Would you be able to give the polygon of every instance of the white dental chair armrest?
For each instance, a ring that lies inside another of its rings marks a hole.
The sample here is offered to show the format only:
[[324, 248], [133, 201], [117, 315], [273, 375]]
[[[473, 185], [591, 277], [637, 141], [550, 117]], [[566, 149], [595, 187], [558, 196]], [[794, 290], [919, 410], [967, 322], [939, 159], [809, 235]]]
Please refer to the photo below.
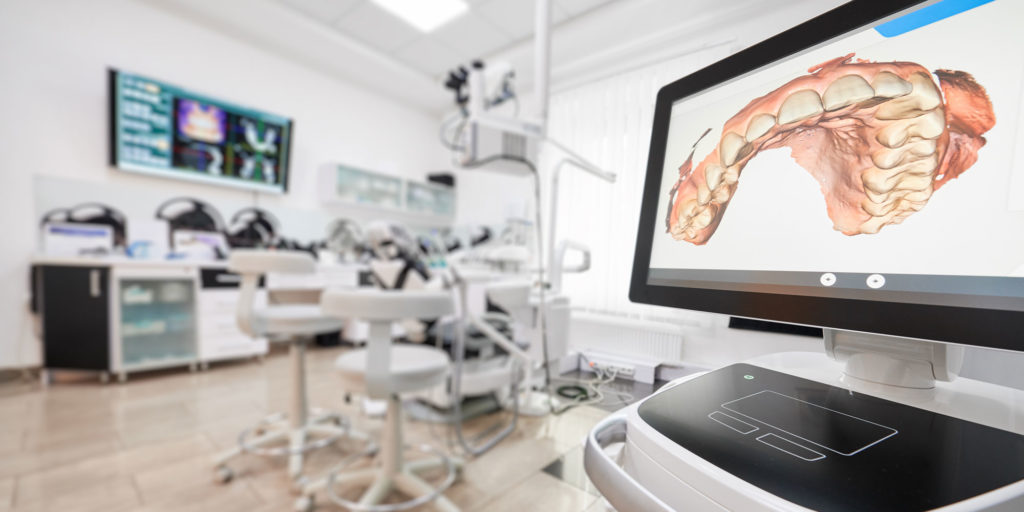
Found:
[[584, 450], [584, 467], [587, 475], [597, 488], [613, 507], [621, 512], [632, 512], [636, 511], [651, 512], [663, 511], [670, 512], [674, 510], [641, 485], [619, 465], [604, 451], [604, 447], [612, 443], [625, 441], [627, 425], [625, 415], [612, 415], [600, 421], [587, 435]]
[[[564, 240], [559, 243], [557, 248], [553, 254], [553, 258], [550, 264], [550, 282], [552, 291], [556, 293], [561, 290], [562, 278], [565, 273], [581, 273], [589, 270], [591, 263], [591, 254], [588, 246], [581, 243], [570, 240]], [[566, 253], [570, 250], [574, 250], [580, 252], [583, 258], [582, 262], [578, 265], [570, 266], [565, 266], [565, 259]]]
[[[589, 270], [591, 263], [591, 253], [589, 247], [579, 242], [568, 240], [563, 240], [559, 245], [557, 249], [558, 253], [558, 262], [563, 273], [581, 273]], [[565, 266], [564, 261], [565, 254], [570, 250], [581, 252], [583, 259], [580, 264], [572, 266]]]

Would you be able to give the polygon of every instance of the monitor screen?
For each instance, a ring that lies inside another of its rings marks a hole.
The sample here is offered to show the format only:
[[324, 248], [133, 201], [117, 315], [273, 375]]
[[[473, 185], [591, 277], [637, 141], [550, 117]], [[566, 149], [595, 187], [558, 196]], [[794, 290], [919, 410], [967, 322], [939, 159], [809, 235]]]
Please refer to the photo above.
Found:
[[257, 191], [283, 193], [287, 190], [292, 122], [287, 118], [207, 97], [145, 76], [110, 70], [112, 133], [112, 165], [124, 170], [222, 185], [235, 186]]
[[[1009, 0], [944, 0], [936, 2], [853, 2], [663, 88], [659, 94], [631, 292], [634, 300], [759, 318], [928, 339], [1014, 348], [1019, 337], [968, 334], [971, 319], [1024, 324], [1024, 132], [1019, 132], [1024, 64], [1024, 33], [1008, 20], [1024, 20], [1024, 2]], [[951, 331], [946, 325], [967, 321]]]

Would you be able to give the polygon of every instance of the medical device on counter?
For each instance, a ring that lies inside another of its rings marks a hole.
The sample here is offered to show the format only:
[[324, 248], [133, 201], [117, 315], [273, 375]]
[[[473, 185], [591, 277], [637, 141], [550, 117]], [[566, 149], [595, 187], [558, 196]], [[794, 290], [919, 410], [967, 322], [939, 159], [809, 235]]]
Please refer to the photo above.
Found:
[[155, 215], [157, 219], [167, 221], [172, 233], [179, 229], [184, 229], [196, 231], [223, 232], [225, 228], [223, 218], [219, 212], [210, 204], [198, 199], [186, 197], [176, 197], [166, 201], [157, 208]]
[[[109, 252], [116, 248], [125, 249], [127, 242], [126, 234], [128, 223], [126, 217], [120, 210], [101, 203], [90, 202], [81, 204], [68, 208], [60, 208], [52, 210], [44, 214], [40, 222], [44, 235], [44, 240], [51, 240], [50, 249], [54, 249], [57, 243], [55, 237], [63, 236], [82, 235], [77, 239], [80, 241], [98, 234], [95, 230], [85, 231], [66, 228], [58, 229], [48, 229], [47, 226], [82, 224], [97, 226], [108, 226], [111, 238], [110, 244], [101, 244], [92, 248]], [[70, 245], [63, 246], [58, 252], [64, 254], [70, 249]], [[50, 254], [56, 254], [48, 249], [43, 249]]]
[[[652, 396], [601, 421], [588, 436], [584, 460], [588, 476], [611, 504], [621, 512], [667, 510], [1024, 510], [1024, 391], [958, 377], [967, 345], [1024, 352], [1024, 278], [1013, 276], [1024, 253], [1024, 222], [1019, 109], [1024, 37], [1014, 21], [1024, 19], [1024, 4], [1011, 0], [945, 0], [936, 2], [851, 2], [663, 87], [658, 94], [629, 295], [635, 302], [824, 328], [825, 355], [812, 353], [774, 354], [674, 381]], [[618, 463], [603, 449], [623, 442]]]
[[222, 216], [212, 205], [198, 199], [186, 197], [176, 197], [166, 201], [156, 208], [155, 218], [168, 222], [171, 249], [180, 257], [184, 256], [210, 260], [227, 258], [228, 246], [224, 233], [226, 228]]
[[368, 258], [370, 250], [366, 242], [366, 238], [361, 228], [355, 221], [345, 218], [340, 218], [335, 220], [328, 226], [323, 248], [334, 254], [341, 263], [355, 263], [364, 261]]
[[74, 257], [91, 256], [95, 257], [110, 256], [114, 250], [114, 233], [110, 226], [99, 224], [56, 222], [45, 222], [41, 229], [41, 241], [40, 246], [44, 255], [51, 256], [67, 256]]
[[248, 207], [240, 210], [233, 215], [226, 230], [226, 236], [231, 247], [240, 248], [263, 248], [272, 247], [278, 240], [280, 229], [280, 223], [276, 217], [268, 211], [257, 207]]

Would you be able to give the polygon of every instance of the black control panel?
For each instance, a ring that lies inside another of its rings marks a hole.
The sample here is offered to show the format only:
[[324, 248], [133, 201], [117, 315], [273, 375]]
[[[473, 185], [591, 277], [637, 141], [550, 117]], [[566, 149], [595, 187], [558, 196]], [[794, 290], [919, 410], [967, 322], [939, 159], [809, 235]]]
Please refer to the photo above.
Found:
[[817, 510], [851, 511], [886, 510], [919, 511], [950, 505], [1024, 479], [1024, 436], [1017, 434], [750, 365], [736, 364], [708, 373], [650, 398], [639, 407], [640, 419], [687, 450], [751, 484], [801, 506]]

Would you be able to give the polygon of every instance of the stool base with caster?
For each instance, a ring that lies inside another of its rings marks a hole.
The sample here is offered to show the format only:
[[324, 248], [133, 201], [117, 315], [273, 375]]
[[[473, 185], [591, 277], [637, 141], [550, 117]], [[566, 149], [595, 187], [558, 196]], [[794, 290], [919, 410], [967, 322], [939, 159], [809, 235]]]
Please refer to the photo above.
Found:
[[[432, 502], [435, 509], [446, 512], [455, 512], [460, 509], [444, 496], [443, 492], [453, 484], [463, 465], [463, 460], [443, 454], [425, 445], [418, 450], [434, 456], [409, 461], [405, 461], [405, 448], [402, 442], [402, 425], [403, 417], [400, 400], [396, 395], [388, 399], [387, 423], [383, 433], [382, 448], [370, 467], [347, 469], [351, 461], [346, 461], [329, 471], [327, 475], [312, 482], [302, 490], [302, 495], [295, 503], [295, 512], [310, 512], [314, 506], [316, 492], [325, 491], [329, 499], [346, 510], [376, 512], [394, 512], [410, 509]], [[365, 488], [359, 501], [353, 501], [340, 497], [336, 492], [336, 486]], [[444, 479], [437, 487], [422, 479], [422, 474], [444, 469]], [[390, 495], [396, 492], [410, 498], [404, 502], [380, 504]]]
[[288, 458], [288, 474], [297, 488], [304, 486], [303, 464], [306, 452], [327, 446], [345, 437], [367, 442], [367, 436], [351, 430], [347, 421], [339, 414], [310, 409], [308, 404], [305, 359], [306, 343], [316, 335], [341, 330], [343, 323], [340, 319], [323, 313], [318, 306], [301, 304], [272, 304], [265, 307], [256, 307], [255, 295], [261, 276], [269, 272], [284, 273], [313, 273], [316, 269], [315, 262], [309, 253], [290, 251], [272, 251], [235, 249], [229, 257], [229, 269], [241, 275], [237, 319], [240, 329], [254, 337], [268, 337], [286, 340], [289, 345], [290, 377], [290, 406], [288, 414], [280, 413], [266, 417], [254, 426], [241, 432], [237, 446], [215, 458], [215, 479], [220, 482], [230, 481], [234, 475], [226, 462], [242, 454], [284, 457]]
[[309, 420], [304, 426], [294, 427], [286, 415], [279, 413], [268, 416], [240, 434], [237, 446], [219, 455], [214, 462], [214, 478], [217, 483], [228, 483], [235, 477], [234, 471], [228, 466], [228, 462], [234, 458], [243, 454], [272, 457], [288, 457], [288, 475], [295, 483], [299, 491], [305, 483], [302, 472], [305, 453], [328, 446], [342, 439], [352, 439], [373, 445], [372, 441], [363, 433], [351, 429], [347, 419], [340, 414], [321, 411], [315, 408], [308, 413]]
[[[451, 364], [447, 353], [428, 345], [392, 345], [391, 324], [404, 318], [438, 318], [453, 312], [454, 306], [450, 292], [428, 290], [346, 290], [330, 289], [320, 297], [323, 312], [343, 317], [359, 318], [369, 323], [366, 348], [350, 350], [336, 359], [335, 366], [345, 391], [365, 394], [370, 399], [387, 399], [387, 417], [380, 441], [381, 450], [371, 467], [359, 469], [343, 468], [330, 472], [328, 477], [307, 486], [297, 505], [302, 512], [306, 512], [312, 505], [312, 496], [319, 490], [325, 490], [332, 501], [350, 510], [378, 512], [393, 512], [431, 503], [439, 510], [453, 512], [459, 509], [442, 494], [455, 480], [462, 462], [438, 453], [436, 458], [407, 461], [404, 452], [401, 394], [431, 389], [447, 380]], [[335, 485], [365, 486], [358, 503], [341, 498], [335, 491]], [[438, 486], [432, 486], [421, 477], [424, 472], [444, 468], [444, 481]], [[412, 498], [403, 502], [382, 504], [394, 490]]]

